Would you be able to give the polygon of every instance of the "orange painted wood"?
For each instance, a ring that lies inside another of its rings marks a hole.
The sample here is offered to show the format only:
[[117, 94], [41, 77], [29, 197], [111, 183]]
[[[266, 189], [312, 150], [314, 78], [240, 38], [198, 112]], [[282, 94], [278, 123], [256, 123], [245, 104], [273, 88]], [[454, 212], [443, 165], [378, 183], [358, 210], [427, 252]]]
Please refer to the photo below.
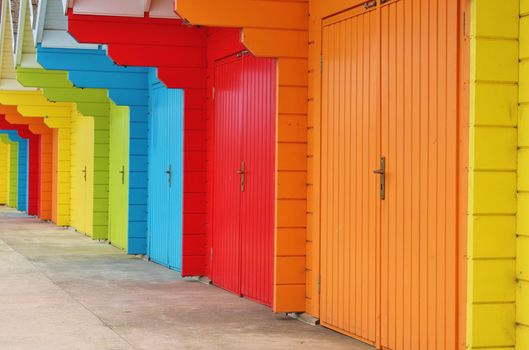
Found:
[[[305, 255], [289, 255], [292, 250], [297, 253], [306, 251], [306, 240], [300, 239], [302, 235], [306, 236], [307, 218], [307, 208], [306, 191], [302, 194], [298, 191], [290, 191], [284, 189], [306, 187], [307, 155], [306, 139], [302, 137], [290, 137], [290, 123], [281, 123], [281, 117], [299, 119], [299, 125], [305, 125], [307, 117], [307, 73], [309, 5], [309, 0], [275, 0], [267, 1], [245, 0], [229, 1], [205, 0], [195, 1], [179, 0], [175, 2], [175, 11], [192, 24], [223, 27], [242, 28], [241, 42], [256, 57], [270, 57], [277, 58], [277, 103], [276, 122], [277, 126], [276, 153], [277, 162], [276, 173], [276, 235], [280, 234], [286, 235], [295, 232], [293, 239], [275, 238], [274, 283], [273, 310], [277, 312], [304, 312], [306, 303], [305, 281], [300, 281], [298, 277], [307, 270]], [[283, 242], [299, 244], [295, 247], [282, 247]], [[292, 274], [282, 273], [289, 269], [296, 272]], [[293, 158], [297, 161], [290, 163], [286, 160]], [[277, 252], [287, 252], [284, 256]]]
[[37, 214], [40, 219], [45, 220], [52, 220], [52, 197], [53, 157], [53, 152], [52, 131], [44, 122], [44, 118], [32, 117], [25, 117], [18, 113], [17, 106], [3, 105], [0, 108], [0, 113], [5, 113], [7, 121], [12, 124], [27, 125], [31, 132], [40, 136], [40, 145], [39, 149], [40, 153], [39, 159], [40, 173], [39, 179], [40, 183], [39, 187], [40, 193], [38, 210]]
[[376, 283], [377, 250], [376, 246], [378, 207], [377, 177], [372, 175], [372, 170], [378, 168], [379, 154], [378, 146], [379, 132], [377, 105], [378, 97], [376, 91], [378, 51], [376, 36], [377, 30], [377, 13], [373, 11], [364, 12], [363, 7], [352, 10], [344, 16], [324, 22], [322, 51], [324, 61], [322, 87], [321, 166], [321, 299], [320, 319], [322, 324], [352, 335], [368, 343], [376, 344]]
[[[460, 208], [466, 206], [465, 153], [461, 128], [467, 115], [460, 105], [460, 98], [464, 93], [460, 84], [460, 3], [456, 0], [429, 2], [418, 0], [396, 0], [368, 9], [360, 6], [324, 20], [322, 30], [323, 71], [321, 93], [321, 249], [320, 266], [321, 272], [320, 317], [322, 324], [382, 348], [394, 350], [423, 349], [455, 349], [462, 344], [464, 325], [461, 285], [464, 273], [460, 256], [465, 243], [460, 237], [466, 233], [465, 217]], [[379, 198], [379, 175], [372, 172], [379, 167], [380, 156], [386, 159], [385, 199]]]

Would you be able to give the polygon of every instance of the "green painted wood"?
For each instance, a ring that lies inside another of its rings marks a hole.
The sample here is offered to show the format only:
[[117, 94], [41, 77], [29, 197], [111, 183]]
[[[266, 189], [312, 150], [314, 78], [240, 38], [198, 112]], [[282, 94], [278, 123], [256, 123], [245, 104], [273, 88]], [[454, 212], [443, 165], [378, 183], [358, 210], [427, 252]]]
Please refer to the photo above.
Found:
[[78, 112], [85, 116], [94, 117], [94, 156], [93, 179], [92, 238], [97, 239], [107, 239], [109, 228], [109, 174], [110, 132], [110, 117], [111, 101], [108, 97], [108, 89], [77, 88], [68, 79], [67, 71], [49, 70], [41, 68], [24, 68], [19, 66], [16, 70], [18, 82], [27, 87], [37, 87], [42, 89], [45, 96], [51, 101], [58, 102], [72, 102], [76, 104]]
[[0, 142], [5, 144], [10, 145], [9, 152], [9, 173], [8, 175], [9, 179], [8, 196], [8, 200], [7, 205], [14, 208], [18, 207], [18, 144], [10, 139], [8, 135], [4, 134], [0, 134]]
[[129, 157], [129, 108], [119, 106], [111, 105], [110, 122], [110, 172], [109, 179], [110, 183], [109, 214], [109, 241], [115, 246], [126, 251], [128, 250], [128, 213]]

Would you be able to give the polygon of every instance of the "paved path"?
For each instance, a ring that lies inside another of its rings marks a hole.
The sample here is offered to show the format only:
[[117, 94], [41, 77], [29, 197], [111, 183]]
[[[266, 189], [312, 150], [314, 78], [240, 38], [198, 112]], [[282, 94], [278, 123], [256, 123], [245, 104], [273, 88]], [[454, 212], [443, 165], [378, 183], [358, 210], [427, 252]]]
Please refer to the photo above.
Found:
[[30, 218], [5, 207], [0, 207], [0, 350], [121, 350], [138, 349], [153, 350], [186, 349], [337, 349], [365, 350], [369, 348], [346, 337], [321, 327], [315, 327], [272, 313], [270, 309], [226, 292], [218, 288], [190, 280], [182, 280], [177, 273], [155, 264], [127, 255], [107, 244], [99, 243], [72, 231]]

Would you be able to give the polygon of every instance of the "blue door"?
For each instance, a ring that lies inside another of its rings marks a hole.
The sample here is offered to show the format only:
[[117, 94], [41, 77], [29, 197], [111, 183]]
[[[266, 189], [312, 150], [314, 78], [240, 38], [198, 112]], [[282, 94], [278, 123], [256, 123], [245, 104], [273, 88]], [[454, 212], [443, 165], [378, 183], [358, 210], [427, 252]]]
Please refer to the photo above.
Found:
[[21, 211], [27, 212], [28, 206], [28, 195], [29, 179], [28, 175], [29, 157], [29, 153], [28, 140], [20, 138], [19, 145], [19, 162], [18, 201], [18, 210]]
[[150, 92], [150, 106], [151, 114], [149, 130], [149, 185], [148, 218], [148, 253], [150, 260], [181, 272], [182, 264], [183, 171], [183, 90], [168, 89], [161, 83], [153, 78]]

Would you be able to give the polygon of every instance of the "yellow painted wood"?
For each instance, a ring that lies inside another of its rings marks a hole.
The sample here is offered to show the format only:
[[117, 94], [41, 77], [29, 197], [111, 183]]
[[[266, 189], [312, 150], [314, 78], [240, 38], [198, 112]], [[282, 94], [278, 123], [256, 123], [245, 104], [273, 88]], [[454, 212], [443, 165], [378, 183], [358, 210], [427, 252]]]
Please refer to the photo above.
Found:
[[474, 210], [474, 214], [516, 214], [516, 172], [474, 172], [472, 176], [474, 180], [472, 189], [473, 194]]
[[517, 325], [516, 340], [516, 350], [522, 350], [529, 349], [529, 327], [526, 326], [522, 324], [518, 324], [520, 325]]
[[519, 103], [529, 103], [529, 59], [525, 59], [521, 61], [520, 62], [520, 68], [519, 89]]
[[474, 281], [476, 285], [482, 287], [474, 289], [472, 297], [475, 303], [494, 302], [511, 302], [515, 300], [516, 286], [516, 282], [513, 277], [515, 273], [515, 259], [494, 260], [488, 259], [474, 260]]
[[482, 38], [478, 38], [473, 42], [473, 46], [475, 57], [475, 63], [474, 72], [476, 80], [481, 81], [512, 82], [515, 83], [518, 81], [518, 42], [515, 40], [509, 40]]
[[517, 164], [517, 132], [515, 128], [476, 128], [474, 136], [475, 149], [480, 151], [474, 153], [474, 168], [485, 170], [516, 170]]
[[[525, 236], [521, 236], [523, 237], [518, 237], [517, 244], [517, 257], [516, 266], [517, 270], [516, 272], [517, 278], [525, 281], [529, 283], [529, 254], [526, 253], [529, 252], [529, 237]], [[526, 315], [526, 313], [523, 313], [525, 317], [529, 318], [529, 315]]]
[[519, 0], [486, 1], [480, 0], [473, 0], [473, 9], [474, 15], [472, 23], [471, 21], [472, 34], [477, 36], [505, 38], [518, 39], [518, 26], [517, 21], [511, 20], [519, 16]]
[[520, 16], [519, 59], [519, 121], [518, 125], [519, 133], [518, 174], [518, 197], [517, 228], [518, 236], [517, 240], [516, 271], [517, 282], [516, 307], [516, 350], [529, 349], [529, 179], [526, 178], [529, 174], [529, 55], [529, 0], [520, 0]]
[[519, 209], [517, 172], [519, 163], [518, 148], [520, 139], [527, 136], [518, 133], [519, 120], [518, 107], [519, 98], [518, 77], [520, 72], [518, 59], [519, 55], [518, 41], [520, 0], [493, 1], [471, 0], [471, 59], [469, 161], [469, 196], [467, 302], [467, 349], [514, 349], [516, 334], [516, 305], [517, 287], [516, 282], [517, 226], [519, 219], [516, 215]]
[[10, 156], [9, 177], [10, 177], [9, 182], [9, 196], [8, 205], [13, 208], [17, 208], [18, 204], [18, 174], [19, 158], [18, 154], [19, 150], [19, 144], [16, 142], [10, 142], [10, 151], [9, 158]]
[[14, 90], [0, 90], [0, 104], [9, 105], [16, 105], [19, 113], [26, 117], [43, 117], [46, 124], [51, 128], [55, 129], [54, 144], [54, 161], [54, 165], [57, 177], [53, 187], [54, 221], [57, 225], [64, 226], [70, 225], [70, 131], [72, 114], [77, 113], [75, 104], [71, 103], [63, 103], [59, 102], [55, 103], [49, 102], [40, 90], [28, 90], [24, 91]]
[[529, 215], [526, 214], [529, 213], [529, 193], [519, 193], [518, 200], [518, 204], [517, 227], [517, 233], [520, 235], [524, 235], [529, 237]]
[[[516, 305], [518, 310], [529, 310], [529, 281], [526, 280], [520, 281], [517, 285], [517, 301]], [[529, 313], [525, 312], [517, 312], [516, 320], [518, 323], [526, 325], [529, 324]], [[529, 240], [529, 238], [524, 238], [525, 242]], [[519, 340], [519, 335], [518, 338]]]
[[[523, 16], [529, 15], [529, 0], [520, 0], [520, 14]], [[529, 346], [528, 347], [529, 349]]]
[[513, 346], [515, 343], [515, 304], [514, 303], [480, 304], [473, 305], [474, 325], [472, 329], [472, 348], [485, 348]]
[[519, 147], [529, 147], [529, 103], [524, 103], [519, 106], [518, 111], [518, 143]]
[[520, 20], [520, 26], [519, 49], [519, 57], [520, 59], [524, 59], [529, 58], [529, 16], [523, 16]]
[[0, 142], [0, 204], [4, 205], [8, 203], [8, 198], [9, 176], [9, 145], [2, 142]]
[[94, 130], [94, 121], [92, 117], [87, 117], [77, 114], [72, 116], [71, 143], [71, 205], [70, 210], [71, 222], [71, 226], [80, 232], [90, 236], [93, 236], [93, 178]]
[[517, 113], [518, 103], [518, 89], [516, 84], [496, 84], [492, 83], [478, 82], [475, 86], [475, 125], [484, 126], [516, 126], [518, 117]]
[[481, 258], [485, 259], [488, 258], [492, 259], [503, 258], [507, 258], [514, 259], [516, 252], [516, 237], [514, 233], [516, 230], [516, 218], [513, 216], [477, 216], [473, 218], [473, 232], [474, 236], [473, 245], [470, 247], [472, 256], [477, 259]]
[[57, 205], [56, 224], [62, 226], [70, 225], [71, 200], [70, 196], [71, 190], [71, 128], [62, 128], [54, 131], [56, 143], [54, 147], [54, 153], [56, 157], [57, 180], [56, 178], [57, 186], [56, 192], [54, 193]]

